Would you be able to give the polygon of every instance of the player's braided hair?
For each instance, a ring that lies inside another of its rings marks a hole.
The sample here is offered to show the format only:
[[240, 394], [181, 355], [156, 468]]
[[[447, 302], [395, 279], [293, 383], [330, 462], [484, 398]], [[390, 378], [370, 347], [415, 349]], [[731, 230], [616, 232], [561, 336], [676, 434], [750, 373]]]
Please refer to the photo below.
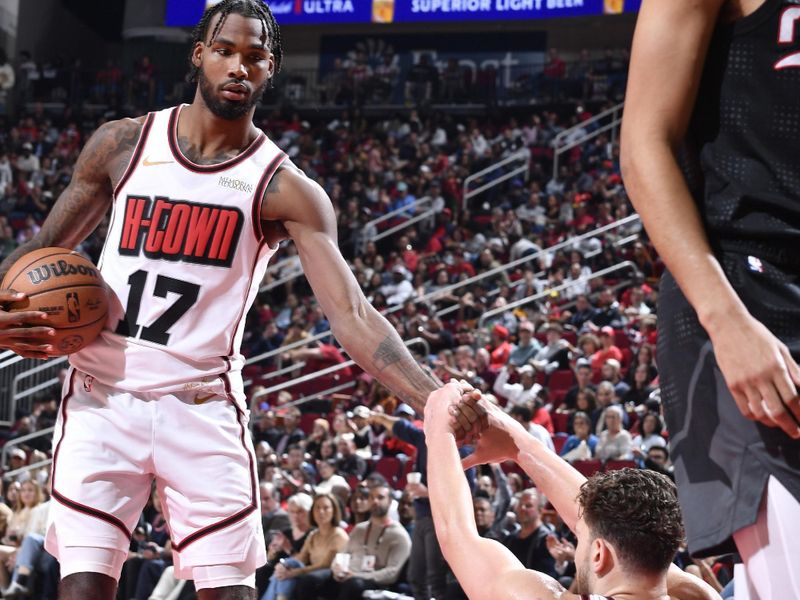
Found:
[[[191, 60], [194, 49], [198, 42], [211, 45], [217, 36], [228, 15], [233, 13], [246, 17], [256, 18], [261, 21], [262, 29], [261, 42], [268, 47], [274, 57], [276, 74], [280, 71], [283, 54], [280, 29], [270, 9], [263, 0], [224, 0], [206, 9], [193, 31], [190, 52], [190, 69], [186, 79], [190, 83], [196, 83], [198, 79], [199, 68], [194, 65]], [[209, 25], [213, 17], [217, 14], [221, 15], [210, 36], [207, 37]]]

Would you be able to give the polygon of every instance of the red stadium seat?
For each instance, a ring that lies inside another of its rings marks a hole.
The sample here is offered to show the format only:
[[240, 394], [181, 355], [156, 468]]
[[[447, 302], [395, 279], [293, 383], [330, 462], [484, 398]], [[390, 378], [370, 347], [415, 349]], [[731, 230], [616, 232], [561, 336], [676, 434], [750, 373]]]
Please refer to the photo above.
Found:
[[587, 478], [601, 471], [602, 467], [601, 461], [597, 459], [588, 459], [573, 462], [573, 467]]
[[307, 435], [311, 433], [313, 428], [313, 424], [316, 419], [321, 418], [322, 415], [318, 413], [306, 413], [301, 415], [299, 426], [302, 431]]
[[574, 375], [572, 370], [567, 369], [562, 369], [553, 372], [549, 377], [548, 386], [551, 393], [561, 390], [568, 390], [574, 383]]
[[636, 462], [632, 460], [610, 460], [605, 463], [605, 471], [617, 470], [625, 468], [637, 468]]
[[400, 460], [394, 457], [381, 457], [374, 466], [374, 471], [382, 475], [387, 481], [391, 487], [396, 489], [397, 482], [400, 476], [400, 471], [402, 466]]
[[560, 454], [569, 436], [565, 433], [555, 433], [552, 437], [555, 453]]
[[553, 425], [555, 433], [566, 433], [568, 424], [570, 415], [567, 413], [562, 413], [553, 411], [551, 414], [551, 418]]

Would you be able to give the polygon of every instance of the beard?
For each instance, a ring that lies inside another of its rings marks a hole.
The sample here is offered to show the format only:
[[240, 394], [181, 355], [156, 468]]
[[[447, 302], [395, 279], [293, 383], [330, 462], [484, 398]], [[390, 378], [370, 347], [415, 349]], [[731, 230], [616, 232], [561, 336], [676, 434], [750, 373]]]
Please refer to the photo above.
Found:
[[374, 505], [370, 512], [371, 516], [378, 518], [386, 517], [389, 511], [390, 506], [384, 506]]
[[587, 595], [591, 593], [589, 575], [590, 575], [588, 565], [585, 561], [579, 562], [575, 562], [576, 569], [574, 593], [579, 594], [585, 594]]
[[271, 79], [267, 80], [260, 87], [253, 90], [245, 99], [240, 102], [236, 102], [228, 100], [219, 96], [218, 91], [205, 74], [201, 66], [198, 76], [198, 83], [201, 95], [205, 103], [211, 112], [219, 118], [232, 121], [237, 120], [249, 114], [252, 108], [258, 104], [267, 88], [271, 84]]

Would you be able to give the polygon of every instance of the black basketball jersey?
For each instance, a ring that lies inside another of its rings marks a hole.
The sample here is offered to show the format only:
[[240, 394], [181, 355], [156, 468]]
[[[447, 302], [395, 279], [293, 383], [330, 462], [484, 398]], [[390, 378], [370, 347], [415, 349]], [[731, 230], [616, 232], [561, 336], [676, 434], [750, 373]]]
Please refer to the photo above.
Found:
[[688, 146], [697, 159], [703, 178], [692, 188], [714, 249], [743, 252], [780, 263], [800, 265], [800, 0], [766, 0], [755, 12], [731, 24], [720, 24], [714, 33], [708, 53], [687, 140]]

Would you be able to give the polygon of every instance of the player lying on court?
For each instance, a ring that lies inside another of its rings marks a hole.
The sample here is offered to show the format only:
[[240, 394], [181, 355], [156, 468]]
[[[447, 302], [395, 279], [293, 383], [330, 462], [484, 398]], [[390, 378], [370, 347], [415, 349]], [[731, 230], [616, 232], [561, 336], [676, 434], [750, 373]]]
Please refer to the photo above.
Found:
[[[431, 394], [425, 409], [424, 427], [429, 451], [429, 494], [437, 536], [446, 559], [470, 600], [573, 599], [662, 599], [671, 598], [708, 600], [721, 598], [705, 582], [680, 570], [671, 562], [683, 538], [683, 529], [675, 486], [663, 475], [647, 470], [623, 469], [587, 479], [531, 435], [516, 421], [495, 405], [475, 398], [467, 388], [453, 382]], [[478, 536], [470, 492], [462, 473], [464, 467], [513, 460], [525, 470], [577, 537], [575, 556], [577, 594], [569, 593], [552, 577], [527, 569], [503, 544]], [[461, 461], [453, 429], [454, 415], [460, 413], [478, 422], [479, 416], [469, 414], [469, 406], [483, 405], [489, 425], [480, 436], [475, 453]]]
[[[128, 552], [130, 537], [155, 481], [168, 522], [176, 577], [194, 580], [200, 600], [255, 599], [255, 569], [266, 562], [254, 453], [249, 433], [240, 348], [245, 317], [281, 239], [294, 240], [307, 278], [339, 341], [357, 363], [420, 413], [428, 395], [440, 385], [417, 364], [390, 323], [369, 304], [337, 246], [336, 213], [323, 189], [297, 169], [252, 121], [257, 103], [279, 69], [282, 56], [280, 30], [267, 5], [260, 0], [224, 0], [208, 8], [194, 32], [189, 65], [191, 80], [198, 83], [193, 103], [102, 125], [88, 141], [79, 156], [70, 184], [60, 196], [38, 234], [0, 265], [0, 277], [22, 254], [48, 246], [76, 247], [96, 228], [110, 208], [112, 213], [99, 267], [112, 296], [107, 327], [95, 340], [72, 356], [54, 439], [53, 498], [45, 547], [61, 562], [61, 600], [111, 600]], [[47, 358], [52, 337], [38, 314], [0, 312], [0, 345], [28, 357]], [[18, 299], [10, 290], [0, 290], [0, 305]]]

